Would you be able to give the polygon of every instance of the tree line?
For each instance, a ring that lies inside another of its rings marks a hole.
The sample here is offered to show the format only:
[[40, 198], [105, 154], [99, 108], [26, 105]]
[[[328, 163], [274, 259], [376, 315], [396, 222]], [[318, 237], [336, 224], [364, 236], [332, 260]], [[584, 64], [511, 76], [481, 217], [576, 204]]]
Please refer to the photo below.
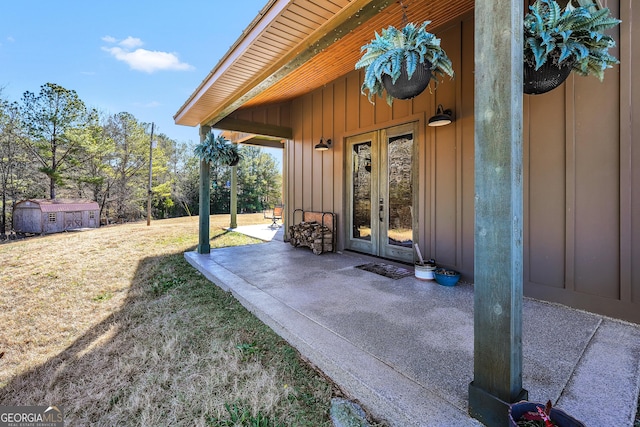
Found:
[[[129, 112], [109, 114], [88, 108], [75, 92], [53, 83], [45, 83], [37, 93], [26, 91], [18, 102], [5, 99], [0, 89], [0, 236], [4, 237], [10, 229], [12, 207], [20, 200], [39, 198], [66, 198], [91, 200], [99, 203], [101, 220], [105, 223], [132, 221], [146, 217], [152, 124], [139, 121]], [[161, 133], [153, 135], [152, 162], [152, 218], [164, 218], [198, 214], [199, 160], [193, 153], [193, 144], [176, 141]], [[258, 212], [280, 202], [282, 180], [276, 159], [255, 146], [240, 146], [241, 161], [237, 168], [238, 196], [238, 212]], [[229, 213], [231, 167], [215, 165], [212, 169], [211, 213]]]

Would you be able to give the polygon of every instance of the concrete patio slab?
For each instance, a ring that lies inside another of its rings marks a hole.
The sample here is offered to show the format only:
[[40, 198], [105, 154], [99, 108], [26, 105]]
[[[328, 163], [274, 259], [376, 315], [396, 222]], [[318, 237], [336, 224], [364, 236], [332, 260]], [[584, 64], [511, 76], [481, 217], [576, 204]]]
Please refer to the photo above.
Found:
[[[394, 280], [354, 267], [378, 259], [354, 253], [315, 255], [307, 248], [294, 248], [278, 240], [263, 244], [217, 249], [207, 256], [191, 252], [184, 254], [187, 261], [220, 287], [233, 293], [240, 302], [290, 343], [377, 418], [385, 420], [392, 426], [481, 426], [467, 414], [468, 386], [473, 378], [473, 286], [469, 284], [448, 287], [410, 277]], [[640, 385], [640, 326], [553, 304], [526, 298], [523, 310], [523, 383], [533, 401], [551, 401], [591, 426], [615, 425], [632, 427]]]
[[276, 240], [283, 241], [283, 225], [263, 224], [259, 224], [257, 225], [253, 225], [239, 226], [235, 228], [229, 228], [227, 230], [241, 233], [267, 242], [272, 240]]

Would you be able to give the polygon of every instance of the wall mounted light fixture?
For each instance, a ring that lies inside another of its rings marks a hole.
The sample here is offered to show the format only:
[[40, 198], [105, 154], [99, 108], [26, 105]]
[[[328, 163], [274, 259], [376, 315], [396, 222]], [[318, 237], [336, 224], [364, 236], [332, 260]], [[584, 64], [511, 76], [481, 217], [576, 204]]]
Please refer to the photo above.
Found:
[[447, 125], [452, 122], [452, 114], [453, 114], [451, 109], [444, 110], [442, 104], [439, 104], [435, 115], [431, 117], [428, 121], [428, 126], [434, 127]]
[[326, 144], [323, 138], [321, 138], [319, 143], [315, 145], [314, 149], [318, 151], [325, 151], [329, 149], [331, 147], [332, 143], [331, 139], [327, 139], [326, 142]]

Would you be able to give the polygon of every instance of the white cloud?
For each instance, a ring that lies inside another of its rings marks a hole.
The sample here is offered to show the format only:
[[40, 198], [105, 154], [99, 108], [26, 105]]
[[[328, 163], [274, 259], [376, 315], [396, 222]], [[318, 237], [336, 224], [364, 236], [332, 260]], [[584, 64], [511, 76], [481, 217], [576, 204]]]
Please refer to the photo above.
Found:
[[125, 39], [120, 41], [110, 36], [105, 36], [101, 40], [113, 44], [117, 43], [120, 46], [106, 47], [102, 47], [103, 50], [110, 53], [113, 57], [128, 64], [130, 68], [139, 71], [150, 73], [160, 70], [171, 70], [184, 71], [194, 69], [190, 64], [181, 62], [176, 54], [162, 51], [152, 51], [140, 48], [133, 50], [131, 49], [144, 45], [141, 39], [129, 36]]
[[7, 38], [7, 42], [8, 41], [12, 43], [16, 41], [15, 40], [12, 36], [8, 36]]
[[119, 45], [124, 47], [126, 49], [132, 49], [143, 45], [143, 43], [141, 39], [130, 36], [120, 42], [119, 41]]
[[131, 52], [118, 47], [102, 48], [118, 60], [127, 63], [132, 69], [149, 73], [152, 73], [159, 70], [174, 70], [183, 71], [193, 69], [191, 65], [181, 62], [175, 54], [158, 51], [151, 51], [144, 49], [137, 49]]

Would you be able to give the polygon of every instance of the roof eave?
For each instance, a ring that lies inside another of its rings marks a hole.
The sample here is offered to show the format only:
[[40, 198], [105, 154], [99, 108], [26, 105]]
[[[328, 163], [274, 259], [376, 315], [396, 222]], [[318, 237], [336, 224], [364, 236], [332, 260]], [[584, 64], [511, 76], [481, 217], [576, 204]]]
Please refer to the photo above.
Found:
[[[181, 124], [193, 126], [199, 123], [180, 123], [181, 119], [189, 108], [192, 108], [196, 101], [206, 93], [218, 76], [222, 75], [239, 55], [259, 36], [264, 28], [273, 19], [275, 11], [279, 9], [271, 7], [279, 0], [270, 0], [248, 26], [220, 60], [212, 70], [180, 108], [173, 117], [176, 124]], [[280, 1], [280, 10], [288, 1]]]
[[260, 35], [266, 26], [278, 17], [290, 2], [280, 1], [271, 2], [267, 13], [259, 17], [251, 30], [237, 41], [234, 46], [191, 96], [174, 117], [176, 124], [195, 126], [199, 124], [213, 126], [247, 102], [278, 82], [283, 78], [328, 47], [337, 42], [345, 35], [390, 5], [394, 3], [394, 0], [354, 0], [331, 19], [318, 27], [292, 51], [274, 62], [254, 79], [243, 86], [243, 89], [221, 103], [207, 116], [188, 119], [186, 115], [234, 62]]

